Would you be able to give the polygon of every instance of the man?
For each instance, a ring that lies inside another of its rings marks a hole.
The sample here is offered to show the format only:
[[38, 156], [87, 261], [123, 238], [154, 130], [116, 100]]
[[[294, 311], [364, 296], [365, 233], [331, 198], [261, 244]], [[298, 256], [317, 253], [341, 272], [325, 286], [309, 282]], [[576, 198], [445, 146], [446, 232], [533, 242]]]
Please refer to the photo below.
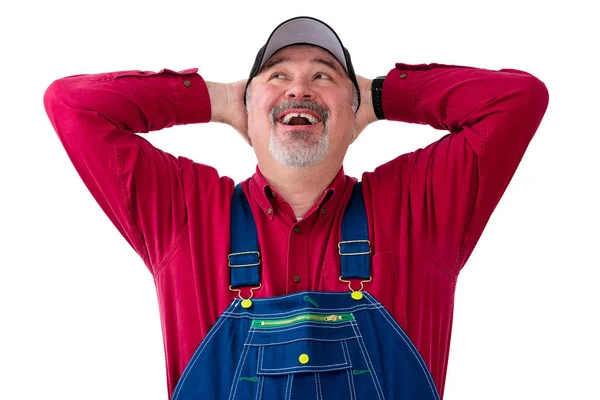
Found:
[[[349, 54], [333, 30], [321, 21], [303, 16], [280, 23], [259, 52], [248, 80], [225, 85], [206, 81], [193, 70], [127, 71], [68, 77], [52, 82], [44, 97], [46, 111], [73, 164], [96, 200], [153, 274], [158, 295], [166, 355], [169, 395], [175, 398], [325, 398], [335, 392], [343, 398], [397, 398], [426, 399], [442, 397], [447, 365], [456, 278], [471, 254], [487, 222], [512, 177], [545, 112], [549, 97], [544, 84], [529, 73], [511, 69], [495, 70], [440, 64], [418, 65], [397, 64], [387, 75], [371, 80], [355, 75]], [[235, 128], [254, 149], [258, 164], [255, 175], [237, 186], [212, 168], [159, 150], [137, 134], [172, 126], [212, 121], [223, 122]], [[367, 125], [379, 119], [425, 124], [449, 133], [425, 148], [400, 156], [357, 179], [345, 176], [342, 166], [347, 149]]]

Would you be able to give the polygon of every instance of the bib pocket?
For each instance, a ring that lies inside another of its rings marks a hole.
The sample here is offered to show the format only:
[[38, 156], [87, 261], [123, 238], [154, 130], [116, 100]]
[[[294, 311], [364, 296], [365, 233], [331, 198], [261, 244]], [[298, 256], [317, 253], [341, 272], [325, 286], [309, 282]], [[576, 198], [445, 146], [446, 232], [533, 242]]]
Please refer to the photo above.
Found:
[[[252, 398], [265, 399], [319, 398], [334, 387], [340, 398], [356, 399], [355, 376], [369, 370], [360, 352], [359, 335], [354, 314], [301, 314], [285, 318], [253, 320], [245, 347], [246, 358], [240, 370], [241, 380], [255, 379], [256, 385], [244, 384], [252, 394]], [[369, 375], [356, 377], [362, 381], [361, 385], [375, 389]], [[236, 383], [241, 384], [239, 377]]]
[[343, 370], [353, 368], [348, 349], [347, 341], [356, 339], [356, 334], [351, 325], [354, 321], [354, 316], [350, 314], [301, 314], [293, 317], [269, 320], [255, 320], [252, 325], [253, 331], [249, 346], [257, 347], [257, 375], [276, 375], [298, 373], [303, 372], [312, 373]]

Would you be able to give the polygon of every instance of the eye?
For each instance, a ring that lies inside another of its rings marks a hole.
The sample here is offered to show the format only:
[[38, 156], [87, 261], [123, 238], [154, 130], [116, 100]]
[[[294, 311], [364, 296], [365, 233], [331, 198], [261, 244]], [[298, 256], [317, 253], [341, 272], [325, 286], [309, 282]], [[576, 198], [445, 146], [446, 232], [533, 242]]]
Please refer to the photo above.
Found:
[[270, 76], [270, 79], [279, 79], [286, 78], [286, 76], [282, 73], [275, 73]]
[[319, 73], [315, 75], [315, 79], [320, 79], [318, 80], [327, 79], [331, 79], [331, 77], [327, 74], [323, 73]]

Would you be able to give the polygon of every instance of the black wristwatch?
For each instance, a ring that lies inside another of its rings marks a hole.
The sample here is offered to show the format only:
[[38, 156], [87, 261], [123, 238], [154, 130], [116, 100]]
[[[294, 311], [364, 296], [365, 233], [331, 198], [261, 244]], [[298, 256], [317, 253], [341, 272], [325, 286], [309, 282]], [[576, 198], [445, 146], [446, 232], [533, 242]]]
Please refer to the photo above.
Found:
[[380, 120], [385, 118], [383, 111], [382, 104], [382, 92], [385, 76], [380, 76], [372, 80], [372, 85], [371, 89], [372, 95], [372, 103], [375, 115]]

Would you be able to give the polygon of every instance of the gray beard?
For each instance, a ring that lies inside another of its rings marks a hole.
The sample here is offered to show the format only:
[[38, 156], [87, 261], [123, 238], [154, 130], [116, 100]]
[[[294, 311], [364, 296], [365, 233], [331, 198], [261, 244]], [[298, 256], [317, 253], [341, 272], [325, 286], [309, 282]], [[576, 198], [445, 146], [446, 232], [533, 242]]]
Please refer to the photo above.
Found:
[[324, 125], [324, 131], [317, 141], [311, 139], [312, 134], [307, 131], [293, 131], [285, 134], [286, 138], [281, 138], [275, 134], [275, 126], [273, 125], [271, 131], [269, 146], [269, 150], [271, 154], [277, 162], [288, 168], [297, 169], [304, 169], [313, 167], [325, 159], [328, 153], [329, 141], [329, 134], [327, 125]]
[[[304, 169], [313, 167], [325, 159], [328, 153], [329, 143], [329, 113], [327, 109], [311, 101], [300, 101], [288, 100], [273, 108], [270, 113], [271, 131], [269, 145], [269, 151], [276, 161], [285, 167], [295, 169]], [[308, 131], [300, 131], [296, 130], [285, 133], [283, 138], [278, 137], [275, 133], [276, 122], [274, 117], [289, 108], [304, 108], [313, 110], [321, 115], [324, 131], [317, 141], [312, 140], [312, 134]]]

